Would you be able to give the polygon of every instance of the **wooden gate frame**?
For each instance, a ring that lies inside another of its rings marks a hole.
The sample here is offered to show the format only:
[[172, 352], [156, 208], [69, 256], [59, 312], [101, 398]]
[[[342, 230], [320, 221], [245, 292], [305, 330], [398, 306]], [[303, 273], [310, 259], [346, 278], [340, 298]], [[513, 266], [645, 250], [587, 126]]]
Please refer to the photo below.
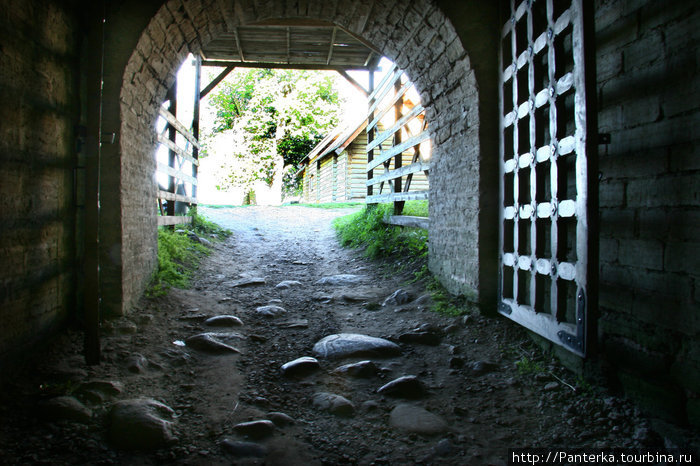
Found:
[[[501, 30], [499, 51], [500, 167], [499, 285], [498, 312], [555, 343], [582, 357], [589, 354], [594, 340], [597, 303], [597, 159], [595, 99], [595, 58], [592, 38], [593, 18], [591, 2], [584, 0], [572, 0], [565, 10], [561, 2], [552, 0], [526, 0], [519, 3], [510, 0], [509, 19]], [[573, 123], [573, 135], [565, 126]], [[566, 64], [572, 69], [556, 69]]]

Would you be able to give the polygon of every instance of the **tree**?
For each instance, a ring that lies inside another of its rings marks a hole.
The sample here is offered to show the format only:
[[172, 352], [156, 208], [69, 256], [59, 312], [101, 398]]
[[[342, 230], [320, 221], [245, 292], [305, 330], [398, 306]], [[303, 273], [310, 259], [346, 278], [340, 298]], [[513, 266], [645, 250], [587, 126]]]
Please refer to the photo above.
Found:
[[281, 190], [284, 175], [284, 194], [293, 194], [299, 190], [295, 176], [299, 163], [327, 132], [337, 124], [340, 105], [338, 95], [335, 75], [321, 72], [286, 70], [252, 69], [236, 72], [221, 84], [218, 91], [208, 100], [216, 113], [212, 137], [225, 141], [226, 154], [216, 154], [222, 159], [218, 179], [218, 186], [222, 189], [233, 187], [247, 187], [257, 180], [262, 180], [270, 186], [278, 184]]

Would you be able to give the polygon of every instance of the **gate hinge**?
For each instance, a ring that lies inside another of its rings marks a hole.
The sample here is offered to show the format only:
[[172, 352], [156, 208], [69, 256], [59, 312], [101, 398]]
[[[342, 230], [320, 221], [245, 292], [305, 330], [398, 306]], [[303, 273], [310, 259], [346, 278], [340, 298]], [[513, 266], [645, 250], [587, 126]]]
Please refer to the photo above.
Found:
[[559, 331], [557, 334], [563, 345], [582, 356], [585, 356], [586, 344], [586, 301], [584, 289], [579, 290], [577, 297], [576, 336], [564, 331]]

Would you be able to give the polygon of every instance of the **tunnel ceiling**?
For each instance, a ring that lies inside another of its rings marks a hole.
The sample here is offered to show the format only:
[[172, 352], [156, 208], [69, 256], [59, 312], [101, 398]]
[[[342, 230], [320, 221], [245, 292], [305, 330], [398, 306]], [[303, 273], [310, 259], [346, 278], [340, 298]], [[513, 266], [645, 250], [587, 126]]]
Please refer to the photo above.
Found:
[[205, 65], [229, 65], [254, 67], [288, 67], [312, 69], [342, 69], [367, 70], [375, 67], [381, 57], [380, 53], [363, 40], [341, 28], [324, 22], [312, 22], [308, 21], [285, 24], [278, 21], [274, 23], [233, 27], [218, 35], [201, 50]]

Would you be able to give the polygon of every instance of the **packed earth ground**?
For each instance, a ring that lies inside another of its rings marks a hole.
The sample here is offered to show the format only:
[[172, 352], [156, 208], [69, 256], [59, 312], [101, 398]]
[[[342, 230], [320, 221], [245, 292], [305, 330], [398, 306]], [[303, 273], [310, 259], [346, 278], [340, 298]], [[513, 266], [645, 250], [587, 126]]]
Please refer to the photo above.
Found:
[[[173, 464], [194, 465], [265, 464], [308, 465], [507, 464], [512, 448], [656, 448], [670, 445], [630, 403], [584, 381], [542, 353], [523, 329], [505, 319], [485, 316], [475, 310], [461, 316], [434, 313], [425, 280], [413, 281], [415, 271], [371, 262], [358, 251], [340, 248], [330, 222], [352, 209], [315, 209], [301, 206], [200, 209], [205, 216], [234, 232], [222, 242], [210, 237], [212, 252], [203, 260], [188, 289], [172, 289], [163, 296], [142, 299], [130, 315], [104, 322], [101, 365], [85, 366], [82, 355], [82, 334], [72, 329], [55, 340], [2, 386], [0, 405], [0, 464]], [[380, 346], [349, 354], [326, 353], [316, 343], [327, 336], [354, 334], [384, 339], [369, 341]]]

